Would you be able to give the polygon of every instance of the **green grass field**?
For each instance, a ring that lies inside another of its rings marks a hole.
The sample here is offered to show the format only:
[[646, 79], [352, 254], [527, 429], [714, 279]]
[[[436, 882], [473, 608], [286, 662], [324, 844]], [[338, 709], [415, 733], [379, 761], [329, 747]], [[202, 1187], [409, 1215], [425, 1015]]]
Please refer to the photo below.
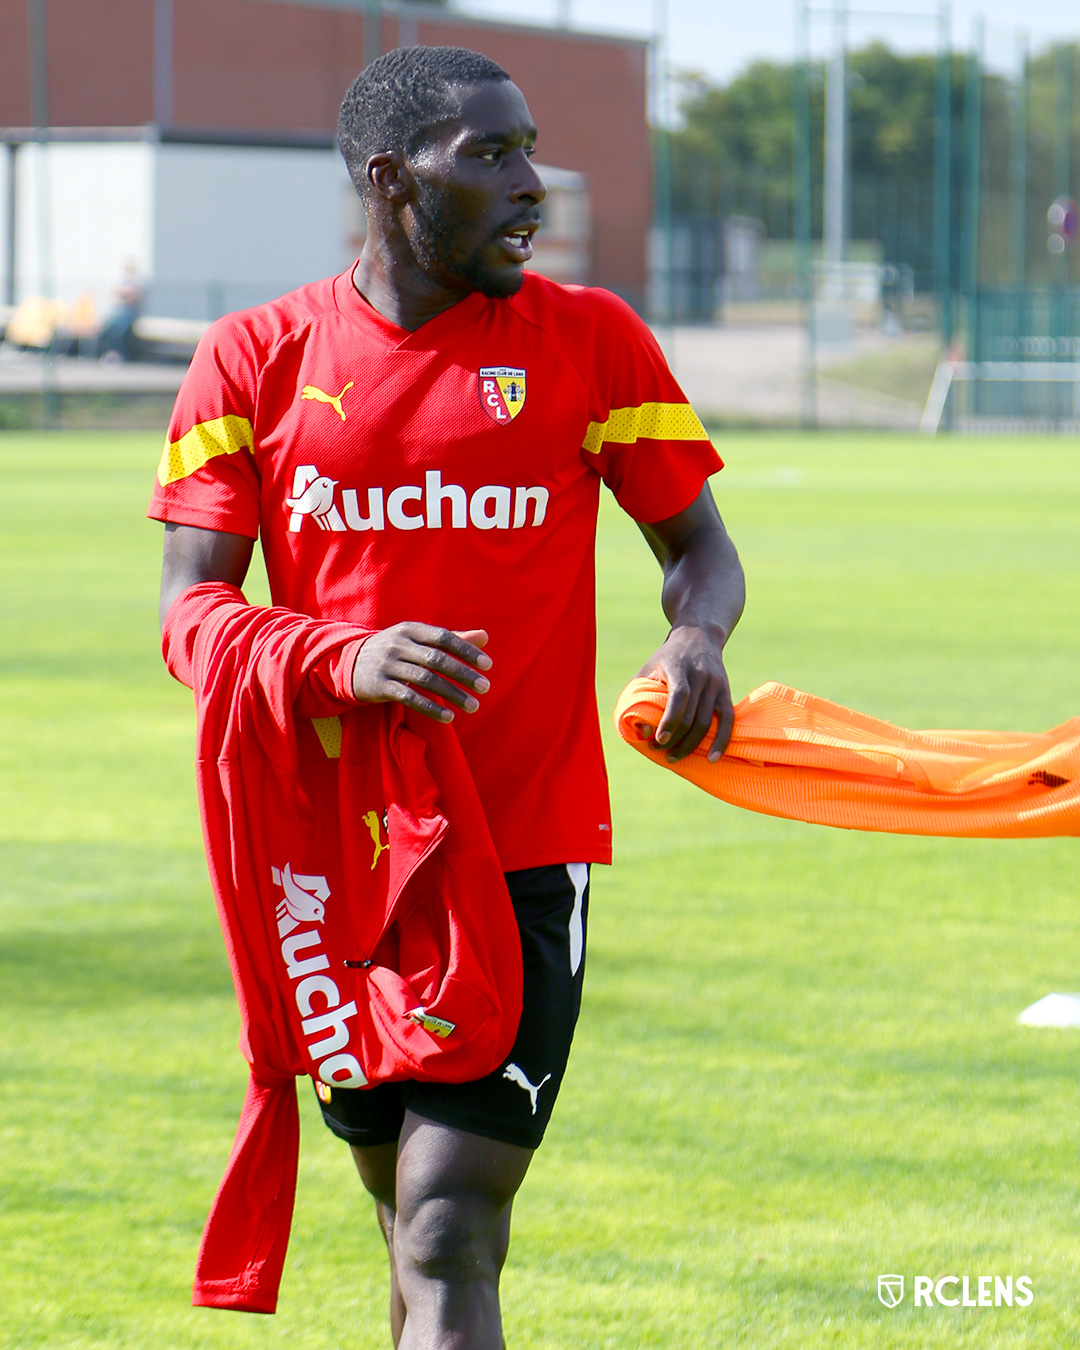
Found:
[[[612, 742], [617, 866], [595, 875], [586, 1008], [560, 1106], [519, 1202], [503, 1301], [511, 1350], [737, 1347], [1064, 1347], [1080, 1334], [1077, 1172], [1080, 1032], [1024, 1030], [1015, 1015], [1046, 991], [1080, 989], [1077, 847], [1071, 840], [1001, 843], [851, 835], [753, 816], [716, 803]], [[384, 1250], [345, 1151], [322, 1127], [305, 1090], [300, 1191], [279, 1315], [272, 1320], [187, 1307], [196, 1243], [231, 1144], [246, 1077], [231, 985], [203, 869], [193, 789], [190, 697], [167, 677], [157, 655], [155, 609], [160, 527], [141, 520], [158, 446], [153, 435], [0, 436], [0, 1325], [0, 1346], [113, 1350], [386, 1347]], [[750, 603], [729, 655], [736, 694], [775, 678], [909, 725], [1044, 729], [1080, 711], [1080, 460], [1068, 442], [778, 436], [724, 439], [717, 499], [747, 563]], [[600, 522], [600, 694], [605, 723], [617, 691], [662, 637], [656, 567], [633, 527], [607, 502]], [[1030, 1275], [1036, 1299], [1029, 1308], [912, 1308], [913, 1275]], [[875, 1293], [878, 1273], [907, 1275], [905, 1303], [887, 1311]]]

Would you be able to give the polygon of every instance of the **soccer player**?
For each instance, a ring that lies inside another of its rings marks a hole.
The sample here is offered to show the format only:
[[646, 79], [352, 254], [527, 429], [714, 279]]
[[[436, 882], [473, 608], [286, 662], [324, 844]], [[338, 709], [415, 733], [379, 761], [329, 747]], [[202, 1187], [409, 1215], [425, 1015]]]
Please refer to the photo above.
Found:
[[524, 274], [546, 189], [531, 162], [537, 133], [521, 92], [500, 67], [472, 51], [420, 47], [389, 52], [360, 73], [343, 102], [339, 144], [368, 215], [363, 255], [346, 273], [214, 324], [201, 344], [177, 402], [149, 514], [166, 522], [162, 615], [185, 587], [207, 580], [241, 584], [260, 535], [275, 603], [315, 617], [350, 620], [372, 630], [351, 672], [357, 702], [394, 700], [453, 727], [465, 751], [507, 879], [521, 934], [526, 987], [521, 1025], [509, 1060], [483, 1081], [453, 1086], [413, 1083], [319, 1092], [328, 1127], [349, 1144], [390, 1250], [392, 1336], [402, 1350], [495, 1350], [503, 1345], [497, 1283], [508, 1248], [511, 1204], [547, 1125], [565, 1068], [581, 997], [590, 864], [610, 861], [610, 818], [594, 688], [594, 542], [599, 490], [603, 481], [637, 523], [663, 569], [662, 603], [671, 631], [641, 670], [666, 682], [671, 696], [655, 739], [678, 759], [700, 744], [715, 713], [720, 727], [707, 752], [718, 758], [729, 737], [733, 710], [721, 652], [743, 606], [742, 572], [706, 483], [721, 464], [645, 325], [616, 296]]

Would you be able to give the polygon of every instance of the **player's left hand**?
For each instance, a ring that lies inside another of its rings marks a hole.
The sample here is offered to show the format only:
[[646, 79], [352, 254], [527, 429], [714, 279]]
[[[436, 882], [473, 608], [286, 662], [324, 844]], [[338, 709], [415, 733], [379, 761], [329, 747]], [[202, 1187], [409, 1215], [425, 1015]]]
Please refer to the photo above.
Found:
[[655, 744], [666, 749], [668, 761], [674, 763], [686, 757], [704, 739], [715, 713], [719, 725], [708, 751], [708, 759], [713, 762], [720, 758], [731, 736], [734, 717], [732, 697], [722, 655], [726, 635], [721, 631], [687, 625], [673, 628], [664, 643], [637, 672], [639, 677], [654, 679], [665, 684], [669, 691], [667, 705], [655, 733]]

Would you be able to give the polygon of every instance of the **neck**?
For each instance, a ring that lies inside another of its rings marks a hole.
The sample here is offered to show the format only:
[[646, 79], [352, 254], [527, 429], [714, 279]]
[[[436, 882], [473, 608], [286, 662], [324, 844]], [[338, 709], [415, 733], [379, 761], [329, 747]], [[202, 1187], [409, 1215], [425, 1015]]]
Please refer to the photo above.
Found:
[[385, 237], [378, 237], [373, 229], [369, 234], [353, 273], [353, 283], [356, 289], [379, 314], [390, 322], [408, 331], [414, 331], [437, 315], [465, 298], [470, 291], [446, 287], [423, 272], [410, 250], [395, 249]]

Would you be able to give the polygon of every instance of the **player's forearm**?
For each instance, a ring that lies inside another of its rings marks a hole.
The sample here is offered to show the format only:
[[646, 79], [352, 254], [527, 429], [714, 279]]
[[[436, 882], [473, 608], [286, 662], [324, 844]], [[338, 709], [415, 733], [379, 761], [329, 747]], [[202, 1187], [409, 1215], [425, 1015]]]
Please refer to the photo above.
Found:
[[663, 610], [673, 628], [696, 627], [719, 637], [721, 644], [726, 641], [741, 617], [745, 601], [745, 586], [743, 570], [734, 546], [719, 520], [700, 525], [664, 562], [664, 579], [662, 593]]

